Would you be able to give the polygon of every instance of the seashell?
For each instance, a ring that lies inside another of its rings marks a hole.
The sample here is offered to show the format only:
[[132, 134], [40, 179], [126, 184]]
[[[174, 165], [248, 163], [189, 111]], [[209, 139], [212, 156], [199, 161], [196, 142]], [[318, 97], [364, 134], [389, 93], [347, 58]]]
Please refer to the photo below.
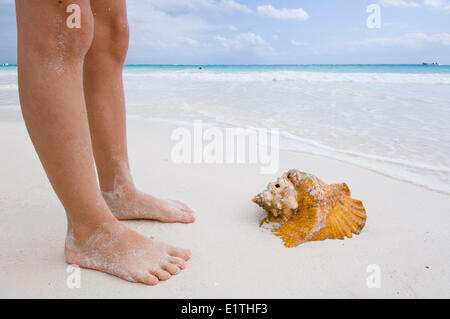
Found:
[[265, 210], [269, 214], [261, 222], [260, 226], [269, 225], [273, 233], [282, 239], [286, 247], [294, 247], [309, 241], [319, 241], [329, 239], [337, 239], [352, 238], [352, 234], [359, 234], [364, 227], [366, 220], [366, 211], [361, 201], [352, 199], [350, 191], [346, 184], [340, 184], [328, 185], [315, 176], [295, 170], [290, 170], [274, 182], [270, 183], [265, 191], [254, 197], [253, 201]]

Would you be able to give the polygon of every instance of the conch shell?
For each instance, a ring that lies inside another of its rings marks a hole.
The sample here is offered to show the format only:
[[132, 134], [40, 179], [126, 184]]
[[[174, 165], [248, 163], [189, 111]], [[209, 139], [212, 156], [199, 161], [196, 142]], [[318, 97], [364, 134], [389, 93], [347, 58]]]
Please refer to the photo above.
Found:
[[294, 247], [309, 241], [319, 241], [329, 239], [343, 239], [347, 237], [352, 238], [352, 234], [359, 234], [365, 225], [366, 219], [366, 212], [361, 201], [350, 198], [350, 190], [346, 184], [327, 185], [315, 176], [295, 170], [291, 170], [278, 178], [276, 182], [270, 183], [265, 191], [254, 197], [253, 201], [269, 213], [266, 218], [262, 220], [261, 225], [268, 224], [272, 226], [273, 233], [282, 239], [286, 247]]

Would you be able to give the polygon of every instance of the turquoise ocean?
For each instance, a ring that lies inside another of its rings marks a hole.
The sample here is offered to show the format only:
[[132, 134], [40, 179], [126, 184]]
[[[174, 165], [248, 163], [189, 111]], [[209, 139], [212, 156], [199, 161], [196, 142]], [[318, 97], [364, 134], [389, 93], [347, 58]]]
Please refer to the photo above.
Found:
[[[279, 128], [282, 136], [281, 148], [326, 156], [358, 165], [392, 177], [445, 193], [450, 194], [450, 66], [397, 65], [189, 65], [126, 65], [124, 72], [128, 115], [145, 121], [158, 119], [183, 124], [190, 124], [195, 120], [202, 120], [206, 123], [226, 127], [253, 127]], [[13, 66], [0, 67], [0, 120], [20, 111], [17, 91], [17, 68]]]

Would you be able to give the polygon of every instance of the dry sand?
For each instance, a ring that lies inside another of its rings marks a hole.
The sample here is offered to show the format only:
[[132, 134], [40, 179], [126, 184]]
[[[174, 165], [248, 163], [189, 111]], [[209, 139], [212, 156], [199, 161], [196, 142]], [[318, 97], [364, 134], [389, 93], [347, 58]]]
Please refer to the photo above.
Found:
[[[252, 196], [262, 190], [275, 176], [260, 175], [257, 166], [243, 165], [174, 165], [170, 159], [172, 124], [129, 120], [129, 143], [131, 162], [136, 183], [141, 190], [163, 198], [173, 198], [183, 200], [197, 212], [197, 222], [191, 225], [165, 224], [148, 221], [125, 222], [129, 226], [142, 233], [176, 245], [191, 248], [193, 256], [185, 272], [153, 287], [130, 283], [106, 274], [89, 270], [81, 270], [81, 289], [69, 289], [66, 285], [67, 274], [63, 254], [63, 248], [66, 226], [64, 211], [49, 185], [21, 121], [0, 122], [0, 148], [2, 153], [0, 171], [0, 298], [26, 297], [39, 298], [274, 298], [338, 297], [345, 298], [450, 297], [450, 196], [435, 192], [338, 161], [302, 153], [282, 151], [280, 173], [293, 167], [317, 175], [328, 183], [345, 182], [350, 186], [354, 197], [363, 200], [368, 214], [367, 224], [360, 236], [342, 241], [329, 241], [305, 244], [293, 249], [284, 248], [280, 240], [257, 225], [262, 211], [251, 201]], [[381, 268], [381, 288], [369, 289], [366, 284], [367, 266], [375, 263]]]

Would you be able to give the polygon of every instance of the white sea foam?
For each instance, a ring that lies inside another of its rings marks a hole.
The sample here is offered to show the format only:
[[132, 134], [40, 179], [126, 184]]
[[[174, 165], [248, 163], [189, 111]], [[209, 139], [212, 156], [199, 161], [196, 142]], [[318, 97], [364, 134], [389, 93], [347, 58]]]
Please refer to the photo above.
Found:
[[450, 74], [416, 74], [408, 73], [404, 74], [386, 73], [343, 73], [321, 72], [276, 71], [263, 71], [259, 72], [255, 71], [247, 72], [219, 72], [204, 70], [178, 70], [176, 71], [162, 71], [140, 72], [128, 72], [126, 77], [133, 77], [155, 79], [167, 79], [201, 81], [201, 80], [226, 82], [230, 81], [243, 82], [257, 82], [293, 81], [316, 82], [351, 83], [392, 83], [405, 84], [409, 83], [422, 84], [427, 84], [450, 85]]
[[280, 128], [283, 133], [282, 148], [323, 155], [349, 162], [403, 180], [450, 194], [450, 134], [448, 128], [450, 117], [450, 74], [339, 73], [280, 71], [222, 72], [199, 70], [126, 72], [125, 78], [129, 108], [129, 114], [149, 118], [161, 118], [189, 122], [197, 119], [223, 126]]
[[[400, 179], [450, 194], [450, 132], [449, 128], [450, 114], [450, 74], [347, 73], [282, 71], [232, 71], [228, 72], [201, 70], [144, 70], [126, 70], [124, 75], [129, 115], [149, 119], [162, 119], [180, 124], [200, 120], [222, 126], [279, 128], [282, 133], [281, 147], [288, 149], [323, 155], [339, 159]], [[16, 74], [9, 70], [0, 72], [0, 113], [18, 105], [17, 91], [13, 89], [17, 82]]]

